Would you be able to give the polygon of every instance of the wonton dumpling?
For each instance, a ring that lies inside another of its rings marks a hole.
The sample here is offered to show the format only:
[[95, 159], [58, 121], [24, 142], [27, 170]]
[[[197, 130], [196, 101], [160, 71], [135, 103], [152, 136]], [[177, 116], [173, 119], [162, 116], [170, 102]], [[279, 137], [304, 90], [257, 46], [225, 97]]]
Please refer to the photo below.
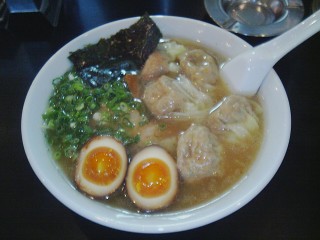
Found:
[[170, 78], [166, 76], [161, 76], [160, 78], [148, 84], [145, 88], [144, 93], [142, 98], [149, 110], [156, 116], [166, 115], [168, 113], [177, 111], [181, 111], [183, 104], [185, 101], [184, 97], [180, 94], [175, 93], [174, 87], [172, 83], [174, 79]]
[[181, 75], [175, 79], [171, 78], [167, 76], [163, 75], [158, 79], [146, 85], [143, 96], [142, 98], [149, 110], [153, 114], [157, 117], [178, 117], [182, 115], [177, 113], [182, 113], [189, 118], [189, 114], [194, 114], [200, 111], [208, 110], [212, 103], [211, 98], [207, 95], [198, 90], [186, 77]]
[[149, 81], [153, 79], [155, 79], [169, 72], [169, 60], [167, 55], [166, 57], [166, 54], [159, 51], [154, 51], [148, 58], [146, 62], [145, 63], [140, 75], [141, 80], [145, 81]]
[[194, 181], [200, 180], [200, 179], [214, 175], [218, 169], [218, 165], [221, 159], [222, 148], [219, 143], [215, 135], [206, 127], [201, 125], [197, 125], [193, 124], [181, 135], [178, 141], [177, 154], [177, 165], [181, 175], [184, 180], [189, 182]]
[[232, 95], [225, 98], [222, 102], [220, 106], [210, 114], [208, 121], [208, 125], [211, 130], [219, 133], [226, 134], [227, 140], [234, 142], [242, 138], [249, 136], [251, 132], [257, 130], [259, 127], [259, 119], [255, 110], [260, 107], [251, 104], [253, 104], [250, 100], [243, 96]]
[[166, 41], [159, 43], [159, 44], [157, 48], [159, 50], [166, 53], [170, 60], [171, 61], [176, 61], [176, 60], [179, 56], [187, 51], [186, 47], [184, 45], [180, 44], [175, 41], [169, 40], [170, 41]]
[[204, 51], [200, 49], [194, 49], [187, 52], [181, 55], [180, 60], [180, 64], [182, 71], [182, 73], [186, 75], [192, 82], [197, 88], [203, 92], [207, 92], [211, 90], [215, 84], [219, 75], [219, 68], [215, 60], [209, 55]]
[[177, 58], [187, 50], [183, 45], [179, 44], [174, 41], [166, 41], [160, 43], [155, 51], [150, 55], [145, 63], [140, 75], [140, 79], [144, 81], [149, 81], [158, 78], [163, 75], [165, 75], [169, 72], [178, 73], [180, 72], [180, 68], [179, 63], [176, 62]]

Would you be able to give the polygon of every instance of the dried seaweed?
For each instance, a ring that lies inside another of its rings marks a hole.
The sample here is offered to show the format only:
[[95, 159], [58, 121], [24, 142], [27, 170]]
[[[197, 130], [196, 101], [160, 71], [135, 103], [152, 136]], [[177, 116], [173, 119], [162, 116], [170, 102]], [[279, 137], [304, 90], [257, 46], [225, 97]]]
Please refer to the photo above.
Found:
[[126, 29], [122, 29], [114, 35], [107, 39], [101, 38], [97, 44], [89, 45], [70, 54], [69, 58], [72, 62], [78, 71], [82, 69], [92, 66], [104, 64], [109, 61], [113, 61], [120, 62], [126, 60], [134, 62], [137, 67], [141, 67], [152, 52], [153, 52], [162, 36], [161, 32], [157, 26], [148, 14], [144, 14], [137, 22]]
[[135, 64], [131, 61], [121, 61], [113, 63], [109, 61], [107, 65], [101, 64], [103, 65], [96, 65], [87, 67], [82, 69], [78, 71], [80, 77], [91, 86], [94, 87], [98, 87], [110, 81], [115, 81], [120, 80], [127, 74], [136, 74], [137, 69], [138, 69]]

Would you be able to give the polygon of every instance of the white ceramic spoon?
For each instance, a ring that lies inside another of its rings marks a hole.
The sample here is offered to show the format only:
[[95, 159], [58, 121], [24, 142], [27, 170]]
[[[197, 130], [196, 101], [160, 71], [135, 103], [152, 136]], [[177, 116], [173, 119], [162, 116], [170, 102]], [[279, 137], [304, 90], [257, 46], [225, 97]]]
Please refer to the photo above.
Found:
[[291, 29], [275, 38], [267, 42], [246, 51], [230, 60], [222, 66], [221, 73], [222, 78], [226, 81], [233, 92], [250, 96], [254, 95], [258, 90], [261, 84], [274, 65], [286, 54], [298, 45], [320, 30], [320, 10], [319, 10]]

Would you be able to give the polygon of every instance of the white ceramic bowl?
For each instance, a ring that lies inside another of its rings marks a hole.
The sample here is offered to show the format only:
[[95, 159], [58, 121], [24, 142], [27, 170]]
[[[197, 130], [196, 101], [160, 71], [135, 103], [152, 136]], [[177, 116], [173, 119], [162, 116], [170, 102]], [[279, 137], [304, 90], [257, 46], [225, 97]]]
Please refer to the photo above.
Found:
[[[272, 70], [259, 91], [265, 115], [265, 135], [261, 149], [255, 162], [247, 174], [233, 187], [221, 197], [194, 209], [172, 213], [146, 215], [121, 211], [92, 200], [86, 197], [75, 189], [57, 166], [52, 158], [47, 146], [42, 129], [42, 115], [46, 108], [49, 96], [52, 90], [52, 80], [66, 72], [72, 66], [67, 58], [70, 52], [82, 47], [89, 43], [95, 43], [102, 37], [107, 37], [121, 29], [125, 28], [136, 22], [139, 18], [130, 18], [106, 24], [81, 35], [67, 44], [49, 59], [40, 71], [34, 80], [27, 95], [23, 109], [21, 126], [24, 148], [29, 161], [35, 173], [48, 190], [61, 202], [75, 212], [84, 217], [99, 224], [124, 231], [151, 233], [160, 233], [181, 231], [205, 225], [218, 220], [234, 212], [246, 204], [264, 188], [275, 174], [281, 163], [285, 154], [290, 136], [291, 122], [290, 110], [288, 100], [282, 84], [276, 73]], [[233, 57], [251, 46], [231, 33], [209, 24], [199, 21], [184, 18], [167, 16], [154, 16], [153, 18], [165, 36], [183, 38], [198, 42], [215, 50], [226, 57]]]

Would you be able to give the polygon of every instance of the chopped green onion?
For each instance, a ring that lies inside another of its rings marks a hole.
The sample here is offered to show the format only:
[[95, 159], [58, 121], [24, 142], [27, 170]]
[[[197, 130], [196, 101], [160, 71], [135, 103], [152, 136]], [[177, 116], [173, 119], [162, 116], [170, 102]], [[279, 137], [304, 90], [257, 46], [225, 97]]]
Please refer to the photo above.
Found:
[[164, 131], [167, 127], [166, 123], [159, 123], [159, 125], [158, 126], [160, 131]]
[[[103, 134], [112, 135], [125, 145], [138, 142], [140, 138], [138, 135], [130, 135], [128, 129], [134, 128], [134, 124], [130, 121], [130, 112], [133, 110], [138, 110], [143, 118], [143, 123], [147, 123], [148, 119], [145, 115], [143, 106], [141, 101], [137, 101], [128, 90], [123, 80], [111, 81], [98, 88], [92, 88], [83, 81], [73, 70], [60, 77], [53, 80], [53, 93], [49, 100], [49, 105], [42, 117], [43, 117], [45, 134], [48, 142], [52, 148], [55, 159], [65, 158], [72, 159], [76, 158], [80, 149], [89, 139], [95, 135]], [[93, 118], [93, 115], [98, 111], [99, 117]], [[95, 124], [89, 123], [94, 120]]]
[[77, 105], [75, 109], [78, 111], [82, 110], [84, 107], [84, 103], [81, 103]]
[[128, 112], [129, 110], [129, 108], [127, 104], [123, 102], [122, 101], [119, 105], [120, 110], [124, 112]]

